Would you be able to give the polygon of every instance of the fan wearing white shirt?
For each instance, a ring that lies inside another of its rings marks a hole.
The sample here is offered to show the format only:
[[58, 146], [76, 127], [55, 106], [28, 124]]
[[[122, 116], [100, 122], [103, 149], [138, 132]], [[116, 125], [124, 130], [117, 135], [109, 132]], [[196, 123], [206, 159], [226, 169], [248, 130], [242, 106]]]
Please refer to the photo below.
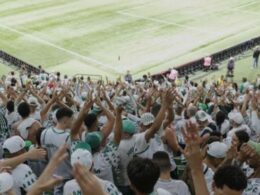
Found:
[[154, 190], [154, 187], [160, 175], [160, 169], [157, 164], [155, 164], [152, 160], [148, 159], [144, 159], [137, 157], [130, 161], [127, 167], [127, 174], [130, 181], [130, 185], [133, 190], [135, 194], [136, 195], [171, 195], [171, 193], [161, 188], [158, 188]]
[[160, 176], [155, 186], [155, 190], [161, 188], [169, 192], [173, 195], [190, 195], [190, 192], [187, 185], [183, 181], [179, 180], [173, 180], [171, 177], [171, 169], [172, 169], [169, 156], [166, 152], [160, 151], [158, 152], [156, 152], [153, 156], [153, 162], [157, 164], [159, 166], [160, 170]]

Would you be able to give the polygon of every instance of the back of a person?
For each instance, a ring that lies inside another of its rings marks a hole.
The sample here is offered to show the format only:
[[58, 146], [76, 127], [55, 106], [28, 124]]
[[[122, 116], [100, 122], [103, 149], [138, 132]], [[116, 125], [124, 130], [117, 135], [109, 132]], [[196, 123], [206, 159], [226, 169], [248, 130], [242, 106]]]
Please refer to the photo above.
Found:
[[168, 180], [166, 181], [159, 179], [156, 184], [154, 188], [156, 190], [160, 188], [165, 190], [171, 193], [171, 195], [190, 195], [190, 193], [188, 187], [183, 181], [179, 180]]
[[135, 139], [133, 137], [129, 139], [125, 139], [121, 140], [120, 144], [118, 149], [120, 157], [119, 170], [120, 168], [119, 179], [119, 185], [121, 186], [125, 186], [129, 185], [127, 175], [127, 166], [131, 159], [133, 158], [134, 154]]
[[[75, 179], [73, 179], [69, 181], [64, 185], [64, 194], [62, 195], [83, 195], [83, 193], [81, 191], [80, 187]], [[118, 190], [114, 184], [108, 181], [100, 179], [97, 180], [100, 182], [100, 183], [104, 192], [105, 192], [109, 195], [121, 195], [121, 194]]]
[[[41, 143], [44, 148], [46, 148], [47, 152], [48, 159], [51, 159], [54, 154], [58, 149], [59, 147], [68, 142], [70, 134], [67, 132], [59, 130], [53, 127], [44, 130], [41, 135]], [[69, 160], [69, 158], [66, 158], [57, 169], [55, 172], [58, 175], [62, 176], [66, 179], [70, 179], [71, 177], [71, 166]]]

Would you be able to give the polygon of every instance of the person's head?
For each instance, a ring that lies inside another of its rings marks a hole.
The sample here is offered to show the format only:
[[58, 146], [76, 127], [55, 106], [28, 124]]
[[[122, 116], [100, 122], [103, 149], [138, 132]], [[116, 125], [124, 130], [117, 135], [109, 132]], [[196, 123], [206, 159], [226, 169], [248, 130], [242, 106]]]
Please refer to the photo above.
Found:
[[130, 72], [131, 71], [127, 70], [127, 74], [130, 74]]
[[232, 137], [232, 145], [236, 146], [238, 151], [240, 151], [240, 149], [242, 145], [243, 144], [248, 142], [250, 138], [247, 132], [245, 131], [236, 131], [234, 135]]
[[73, 121], [73, 111], [71, 109], [64, 107], [60, 108], [59, 108], [56, 113], [57, 125], [59, 125], [60, 128], [65, 129], [70, 129], [72, 125]]
[[208, 148], [208, 145], [214, 142], [219, 142], [221, 141], [220, 137], [214, 136], [209, 136], [201, 145], [201, 152], [204, 158], [205, 157], [206, 157], [207, 152]]
[[38, 105], [38, 102], [36, 98], [34, 97], [30, 97], [28, 100], [28, 104], [30, 105], [30, 110], [32, 114], [36, 109]]
[[155, 103], [152, 107], [151, 111], [152, 115], [156, 117], [159, 112], [161, 108], [161, 105], [157, 103]]
[[168, 153], [167, 153], [163, 151], [159, 151], [153, 154], [153, 162], [159, 166], [161, 174], [162, 173], [170, 173], [171, 171], [171, 167], [172, 169], [171, 165], [170, 160]]
[[150, 128], [154, 122], [155, 119], [152, 113], [145, 113], [141, 115], [141, 123], [140, 121], [141, 132], [143, 132]]
[[243, 77], [242, 80], [242, 82], [245, 82], [243, 83], [247, 82], [247, 78], [245, 77]]
[[206, 154], [206, 158], [210, 164], [214, 166], [216, 168], [222, 163], [226, 156], [228, 149], [227, 145], [221, 142], [216, 141], [208, 145], [207, 153]]
[[7, 102], [6, 107], [9, 113], [10, 113], [14, 112], [15, 108], [14, 101], [11, 100]]
[[130, 181], [131, 188], [136, 192], [145, 194], [149, 194], [153, 192], [154, 188], [154, 186], [156, 183], [160, 175], [160, 170], [158, 166], [153, 162], [149, 159], [144, 159], [137, 157], [132, 159], [129, 163], [127, 167], [127, 174]]
[[28, 103], [24, 102], [23, 102], [21, 103], [20, 103], [17, 109], [17, 110], [19, 114], [23, 119], [29, 117], [30, 113], [30, 105]]
[[217, 112], [216, 117], [216, 122], [217, 126], [219, 126], [220, 127], [223, 122], [224, 122], [226, 118], [226, 114], [222, 111], [218, 111], [220, 112]]
[[13, 136], [5, 140], [4, 145], [3, 143], [3, 147], [4, 155], [3, 153], [4, 158], [10, 158], [18, 156], [26, 152], [25, 147], [25, 141], [19, 136]]
[[207, 113], [201, 110], [200, 110], [196, 113], [195, 117], [198, 124], [201, 129], [207, 126], [209, 122], [208, 121], [208, 117]]
[[[91, 170], [91, 169], [93, 165], [93, 158], [91, 153], [88, 149], [80, 147], [76, 149], [71, 155], [71, 165], [73, 166], [78, 163], [79, 164], [83, 165], [87, 170]], [[81, 145], [83, 145], [82, 143]], [[87, 147], [87, 144], [86, 145]]]
[[246, 187], [247, 187], [247, 179], [245, 175], [239, 167], [233, 166], [222, 166], [224, 167], [220, 167], [215, 173], [213, 180], [212, 188], [215, 194], [216, 195], [241, 195]]
[[244, 121], [244, 119], [242, 115], [243, 114], [236, 112], [238, 113], [233, 113], [229, 114], [229, 118], [231, 126], [234, 127], [238, 127], [242, 125]]
[[183, 111], [183, 107], [181, 105], [177, 105], [175, 108], [175, 114], [179, 115], [180, 116], [181, 116]]
[[88, 113], [90, 114], [87, 114], [84, 120], [84, 123], [88, 130], [92, 130], [96, 131], [98, 128], [98, 122], [97, 115], [93, 113]]
[[189, 106], [187, 110], [187, 117], [190, 118], [195, 116], [197, 112], [197, 108], [194, 106]]
[[130, 137], [136, 133], [137, 127], [136, 129], [136, 124], [130, 120], [126, 119], [122, 121], [122, 131], [124, 136], [122, 137]]
[[101, 132], [97, 131], [92, 131], [94, 132], [90, 132], [86, 134], [85, 139], [85, 143], [87, 143], [90, 147], [93, 154], [97, 152], [99, 152], [103, 139], [103, 136]]

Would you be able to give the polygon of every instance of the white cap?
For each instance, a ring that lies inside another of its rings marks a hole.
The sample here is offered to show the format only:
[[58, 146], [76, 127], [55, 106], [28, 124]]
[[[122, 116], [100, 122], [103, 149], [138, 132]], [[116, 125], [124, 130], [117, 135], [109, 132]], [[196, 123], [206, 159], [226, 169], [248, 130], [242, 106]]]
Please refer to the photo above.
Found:
[[236, 123], [236, 124], [241, 125], [244, 121], [244, 119], [241, 113], [239, 112], [234, 112], [232, 113], [231, 113], [228, 115], [229, 119]]
[[208, 147], [207, 154], [208, 154], [213, 157], [218, 158], [225, 158], [226, 154], [228, 150], [228, 146], [224, 143], [216, 141], [217, 142], [214, 142], [208, 145]]
[[81, 148], [77, 149], [72, 153], [71, 158], [71, 163], [72, 167], [75, 163], [78, 163], [84, 166], [88, 169], [90, 170], [93, 164], [93, 160], [92, 155], [89, 151], [85, 149], [79, 149]]
[[141, 115], [141, 122], [140, 120], [141, 124], [143, 124], [145, 126], [149, 125], [153, 123], [154, 123], [155, 118], [154, 117], [152, 113], [145, 113]]
[[1, 193], [6, 193], [8, 191], [13, 187], [14, 183], [13, 178], [9, 173], [3, 172], [4, 173], [0, 173], [0, 193], [3, 194]]
[[38, 102], [36, 98], [34, 97], [29, 97], [28, 102], [30, 106], [34, 106], [37, 107], [38, 106]]
[[3, 149], [7, 149], [11, 154], [15, 153], [23, 149], [24, 149], [25, 145], [25, 143], [23, 139], [19, 136], [14, 136], [9, 138], [4, 142], [3, 147]]
[[196, 120], [199, 121], [204, 122], [208, 120], [209, 120], [209, 116], [208, 115], [205, 111], [201, 110], [197, 111], [197, 112], [195, 116]]

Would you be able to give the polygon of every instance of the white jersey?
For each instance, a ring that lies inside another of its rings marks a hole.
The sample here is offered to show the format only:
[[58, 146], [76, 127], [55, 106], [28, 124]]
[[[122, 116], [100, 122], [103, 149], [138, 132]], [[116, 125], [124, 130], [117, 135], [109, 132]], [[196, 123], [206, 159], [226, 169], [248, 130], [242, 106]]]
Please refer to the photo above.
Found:
[[[61, 146], [66, 143], [70, 145], [69, 141], [70, 135], [70, 133], [66, 132], [67, 131], [57, 129], [57, 128], [52, 127], [48, 129], [46, 129], [44, 130], [41, 135], [41, 145], [47, 149], [47, 153], [48, 159], [51, 159], [54, 154], [58, 149]], [[71, 179], [71, 167], [69, 157], [67, 157], [58, 167], [55, 172], [55, 174], [62, 176], [66, 179]]]
[[118, 149], [120, 157], [120, 161], [119, 166], [120, 172], [118, 176], [119, 176], [119, 181], [118, 185], [121, 186], [128, 186], [129, 184], [127, 173], [127, 166], [130, 161], [136, 154], [141, 153], [148, 147], [148, 143], [146, 141], [145, 136], [145, 132], [141, 133], [134, 134], [130, 139], [125, 139], [121, 140], [120, 144]]
[[190, 195], [190, 192], [187, 185], [183, 181], [179, 180], [167, 180], [167, 181], [159, 179], [156, 184], [154, 188], [156, 190], [160, 188], [165, 190], [171, 193], [171, 195]]
[[[81, 191], [80, 187], [76, 181], [77, 180], [73, 179], [65, 183], [63, 193], [63, 195], [83, 195], [83, 193]], [[102, 187], [104, 192], [105, 192], [109, 195], [121, 195], [121, 193], [114, 184], [108, 181], [103, 180], [99, 179], [98, 179]]]
[[109, 181], [115, 183], [113, 175], [115, 175], [119, 170], [119, 161], [120, 159], [118, 150], [118, 146], [112, 142], [110, 142], [106, 144], [106, 146], [99, 152], [94, 154], [93, 157], [93, 164], [94, 162], [93, 170], [96, 176], [97, 176], [101, 179]]
[[243, 124], [238, 127], [232, 129], [228, 132], [227, 137], [231, 137], [236, 133], [234, 132], [241, 131], [246, 131], [250, 137], [251, 135], [251, 131], [249, 127], [245, 124]]
[[17, 122], [21, 119], [20, 115], [16, 112], [13, 112], [9, 114], [8, 111], [7, 111], [5, 115], [6, 118], [8, 122], [8, 125], [11, 126]]
[[20, 164], [12, 171], [12, 175], [14, 180], [14, 189], [16, 193], [16, 195], [20, 195], [22, 190], [26, 192], [27, 192], [36, 181], [37, 180], [36, 176], [28, 165], [24, 164]]
[[17, 128], [18, 131], [23, 139], [26, 139], [24, 140], [28, 139], [29, 132], [28, 132], [30, 127], [36, 122], [39, 122], [32, 118], [28, 118], [24, 120], [20, 123], [19, 124]]
[[253, 179], [249, 179], [247, 184], [247, 188], [244, 190], [243, 195], [259, 195], [260, 193], [260, 178], [251, 178]]
[[203, 169], [204, 177], [206, 181], [207, 187], [210, 193], [212, 190], [212, 185], [214, 173], [212, 169], [207, 166], [207, 165], [203, 163]]

